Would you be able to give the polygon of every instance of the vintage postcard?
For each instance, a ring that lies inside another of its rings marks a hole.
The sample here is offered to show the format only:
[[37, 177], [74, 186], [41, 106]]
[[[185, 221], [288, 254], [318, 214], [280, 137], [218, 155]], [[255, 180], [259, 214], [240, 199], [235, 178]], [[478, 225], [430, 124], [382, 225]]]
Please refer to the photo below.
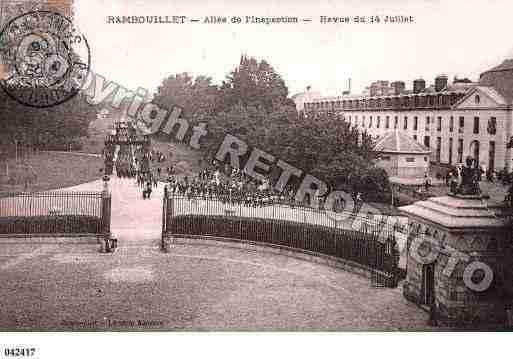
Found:
[[430, 332], [437, 341], [441, 332], [464, 332], [462, 340], [471, 341], [469, 332], [505, 332], [513, 328], [513, 44], [506, 35], [513, 4], [505, 0], [471, 1], [454, 0], [263, 1], [0, 0], [0, 332], [26, 334], [25, 340], [0, 340], [0, 357], [45, 357], [41, 345], [29, 340], [32, 332], [85, 335], [164, 333], [265, 332], [275, 339], [285, 333]]

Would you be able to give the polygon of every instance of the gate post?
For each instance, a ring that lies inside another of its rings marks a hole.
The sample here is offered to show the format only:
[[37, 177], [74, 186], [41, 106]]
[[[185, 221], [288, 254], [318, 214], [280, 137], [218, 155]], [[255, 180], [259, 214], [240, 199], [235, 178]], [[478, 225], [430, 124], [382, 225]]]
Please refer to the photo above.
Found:
[[164, 194], [163, 198], [162, 221], [162, 227], [161, 246], [161, 250], [166, 253], [169, 252], [170, 242], [168, 231], [168, 216], [173, 216], [173, 193], [170, 197], [167, 191]]
[[111, 178], [107, 175], [103, 176], [104, 185], [103, 190], [101, 196], [101, 232], [103, 237], [102, 250], [106, 252], [111, 252], [110, 240], [111, 234], [111, 194], [109, 189], [108, 182]]
[[[511, 229], [506, 208], [487, 204], [484, 196], [480, 194], [451, 194], [447, 196], [430, 198], [398, 209], [408, 216], [415, 230], [407, 254], [407, 275], [403, 289], [403, 295], [409, 300], [429, 309], [432, 322], [453, 327], [469, 328], [504, 329], [507, 315], [507, 310], [513, 301], [513, 295], [510, 284], [513, 273], [511, 262]], [[431, 266], [430, 285], [425, 285], [425, 266]]]

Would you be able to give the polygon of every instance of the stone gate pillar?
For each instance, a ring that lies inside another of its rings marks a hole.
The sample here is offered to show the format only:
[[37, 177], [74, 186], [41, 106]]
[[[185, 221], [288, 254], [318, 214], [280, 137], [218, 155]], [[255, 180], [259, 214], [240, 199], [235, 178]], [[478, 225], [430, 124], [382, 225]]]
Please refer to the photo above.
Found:
[[511, 241], [513, 234], [507, 217], [499, 206], [487, 206], [486, 200], [481, 195], [452, 195], [432, 198], [399, 208], [409, 219], [409, 234], [407, 242], [407, 275], [403, 290], [404, 297], [431, 311], [433, 319], [441, 325], [464, 328], [503, 328], [508, 325], [507, 320], [511, 305], [513, 280], [512, 271], [512, 248]]

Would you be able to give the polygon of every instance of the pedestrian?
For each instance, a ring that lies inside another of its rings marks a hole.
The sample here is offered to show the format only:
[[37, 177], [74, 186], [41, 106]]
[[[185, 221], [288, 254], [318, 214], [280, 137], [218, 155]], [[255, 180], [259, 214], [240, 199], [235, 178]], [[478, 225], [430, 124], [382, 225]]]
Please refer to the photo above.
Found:
[[363, 204], [363, 201], [361, 192], [357, 191], [356, 195], [355, 206], [355, 214], [359, 212]]
[[147, 183], [146, 192], [146, 197], [149, 199], [151, 199], [152, 187], [151, 182], [149, 182]]
[[425, 192], [428, 192], [431, 184], [430, 182], [431, 182], [429, 177], [427, 173], [426, 173], [424, 177], [424, 182]]

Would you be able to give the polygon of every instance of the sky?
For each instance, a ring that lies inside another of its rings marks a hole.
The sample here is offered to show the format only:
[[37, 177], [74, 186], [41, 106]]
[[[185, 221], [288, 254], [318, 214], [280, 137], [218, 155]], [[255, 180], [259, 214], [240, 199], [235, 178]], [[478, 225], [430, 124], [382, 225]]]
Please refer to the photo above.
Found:
[[[478, 79], [481, 72], [500, 63], [506, 58], [513, 58], [513, 39], [510, 35], [510, 19], [513, 12], [513, 1], [507, 0], [478, 1], [474, 0], [366, 0], [319, 0], [313, 1], [293, 0], [212, 0], [208, 1], [190, 0], [76, 0], [75, 21], [90, 43], [93, 71], [132, 90], [142, 87], [154, 91], [165, 77], [177, 73], [187, 72], [193, 75], [208, 75], [218, 84], [238, 65], [241, 54], [267, 60], [285, 80], [291, 95], [303, 91], [308, 86], [324, 95], [340, 95], [347, 87], [348, 78], [352, 78], [352, 93], [359, 93], [372, 82], [378, 80], [403, 80], [410, 89], [414, 79], [422, 77], [431, 85], [438, 74]], [[313, 20], [296, 24], [207, 24], [199, 23], [173, 24], [107, 24], [107, 16], [129, 16], [170, 15], [182, 15], [203, 20], [205, 16], [225, 16], [229, 19], [233, 16], [258, 16], [267, 17], [294, 16]], [[414, 17], [414, 23], [386, 24], [382, 21], [378, 24], [320, 24], [320, 16], [343, 17], [364, 16], [368, 18], [373, 15], [384, 16], [406, 15]]]

